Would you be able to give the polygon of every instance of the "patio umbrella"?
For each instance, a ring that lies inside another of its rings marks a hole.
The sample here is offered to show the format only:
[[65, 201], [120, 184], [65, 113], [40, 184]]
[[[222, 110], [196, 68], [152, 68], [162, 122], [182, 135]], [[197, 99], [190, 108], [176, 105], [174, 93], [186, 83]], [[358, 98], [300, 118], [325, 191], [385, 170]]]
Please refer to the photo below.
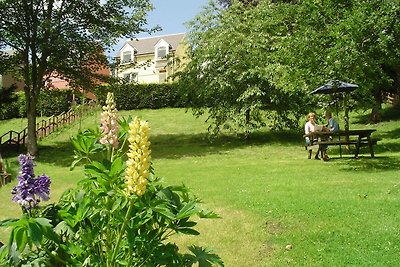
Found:
[[347, 105], [348, 99], [348, 93], [352, 92], [353, 91], [359, 87], [358, 85], [344, 82], [339, 80], [332, 80], [310, 92], [311, 95], [318, 94], [328, 94], [345, 93], [344, 99], [345, 119], [345, 130], [347, 131], [349, 130], [348, 113], [348, 109]]
[[342, 81], [336, 80], [332, 80], [309, 93], [312, 95], [315, 94], [331, 94], [343, 92], [349, 92], [353, 91], [359, 87], [358, 85], [344, 82]]

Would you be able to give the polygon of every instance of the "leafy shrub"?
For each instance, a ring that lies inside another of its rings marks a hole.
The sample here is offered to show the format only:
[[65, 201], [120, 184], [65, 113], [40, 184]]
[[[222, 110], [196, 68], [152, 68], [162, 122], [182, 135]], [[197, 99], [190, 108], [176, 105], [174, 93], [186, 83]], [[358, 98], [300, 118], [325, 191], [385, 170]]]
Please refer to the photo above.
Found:
[[13, 85], [7, 88], [0, 88], [0, 120], [8, 119], [17, 117], [18, 115], [18, 103], [16, 103], [16, 102], [18, 98], [16, 91], [15, 93], [16, 87], [17, 86]]
[[[185, 186], [166, 186], [154, 174], [151, 161], [148, 123], [137, 118], [121, 120], [116, 124], [115, 108], [109, 93], [107, 104], [103, 109], [101, 130], [87, 130], [80, 132], [71, 140], [75, 150], [75, 160], [71, 167], [83, 161], [87, 163], [84, 168], [85, 176], [75, 188], [66, 191], [61, 197], [58, 203], [39, 207], [37, 198], [43, 199], [43, 190], [48, 195], [49, 178], [44, 175], [34, 178], [32, 161], [20, 160], [21, 168], [19, 179], [25, 187], [15, 187], [14, 192], [19, 193], [17, 200], [23, 206], [24, 215], [19, 219], [13, 219], [0, 222], [0, 226], [13, 227], [8, 245], [3, 245], [0, 250], [0, 265], [19, 266], [76, 266], [206, 266], [224, 265], [221, 259], [207, 249], [190, 245], [188, 254], [180, 252], [178, 246], [168, 241], [169, 237], [177, 233], [189, 235], [199, 235], [194, 227], [197, 223], [192, 219], [194, 215], [203, 218], [217, 218], [216, 214], [201, 208], [199, 199], [192, 195]], [[115, 138], [110, 138], [110, 134], [117, 134], [118, 142], [114, 142]], [[21, 194], [26, 188], [32, 195]], [[19, 158], [28, 159], [27, 155]], [[46, 184], [41, 184], [42, 179]]]
[[38, 114], [42, 115], [47, 116], [57, 115], [61, 113], [69, 110], [71, 106], [73, 91], [69, 89], [56, 90], [55, 88], [50, 90], [45, 90], [41, 91], [39, 98], [38, 104], [37, 106]]
[[97, 87], [95, 91], [96, 96], [100, 104], [104, 105], [107, 92], [113, 92], [117, 103], [117, 108], [120, 110], [128, 110], [149, 108], [150, 109], [156, 109], [168, 107], [182, 107], [178, 91], [177, 83], [147, 84], [141, 84], [129, 83], [127, 84], [117, 84]]
[[[37, 115], [47, 116], [58, 115], [63, 112], [68, 111], [71, 107], [72, 95], [77, 93], [72, 90], [64, 89], [54, 89], [50, 90], [43, 90], [41, 91], [37, 105]], [[20, 91], [14, 94], [15, 96], [10, 102], [5, 105], [0, 105], [0, 119], [8, 119], [20, 117], [26, 117], [26, 103], [25, 96], [24, 92]]]

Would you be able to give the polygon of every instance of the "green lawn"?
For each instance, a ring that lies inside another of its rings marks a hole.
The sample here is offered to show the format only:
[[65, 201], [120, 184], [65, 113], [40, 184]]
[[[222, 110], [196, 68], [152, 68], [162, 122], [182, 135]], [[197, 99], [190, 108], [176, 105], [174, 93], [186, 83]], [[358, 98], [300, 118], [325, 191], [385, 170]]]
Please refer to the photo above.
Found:
[[[219, 213], [223, 218], [214, 220], [201, 220], [198, 229], [202, 235], [193, 238], [177, 237], [176, 242], [183, 245], [193, 243], [210, 247], [221, 256], [227, 266], [396, 266], [400, 260], [400, 216], [397, 212], [400, 207], [400, 125], [395, 116], [377, 125], [356, 124], [362, 119], [353, 114], [350, 128], [377, 128], [373, 136], [382, 138], [375, 149], [376, 158], [371, 159], [366, 148], [362, 148], [361, 159], [353, 159], [349, 154], [340, 159], [338, 149], [330, 149], [331, 160], [327, 162], [308, 160], [303, 145], [302, 132], [289, 131], [281, 132], [261, 131], [246, 141], [230, 136], [225, 136], [209, 142], [206, 135], [205, 118], [197, 119], [180, 109], [165, 109], [120, 112], [120, 116], [133, 115], [149, 120], [152, 130], [152, 149], [153, 165], [157, 176], [164, 177], [167, 184], [185, 184], [204, 201], [204, 205]], [[69, 165], [72, 161], [72, 149], [68, 139], [80, 128], [93, 127], [99, 124], [99, 112], [74, 126], [69, 126], [41, 141], [41, 154], [36, 160], [36, 174], [46, 173], [52, 177], [52, 198], [54, 202], [66, 188], [74, 186], [82, 177], [82, 167], [69, 172]], [[0, 219], [19, 215], [19, 207], [10, 201], [10, 191], [15, 182], [0, 189]], [[14, 154], [7, 154], [11, 167], [17, 168]], [[6, 242], [8, 231], [1, 229], [0, 240]], [[0, 126], [0, 132], [4, 131], [3, 122]]]

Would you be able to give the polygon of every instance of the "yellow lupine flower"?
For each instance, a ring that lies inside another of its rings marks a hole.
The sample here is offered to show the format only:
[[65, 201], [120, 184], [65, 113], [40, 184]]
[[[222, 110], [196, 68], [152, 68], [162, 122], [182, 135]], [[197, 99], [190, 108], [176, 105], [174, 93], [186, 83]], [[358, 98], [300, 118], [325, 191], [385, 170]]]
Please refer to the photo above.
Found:
[[146, 187], [148, 183], [148, 179], [150, 174], [151, 159], [150, 152], [149, 131], [150, 129], [148, 123], [139, 119], [136, 117], [129, 125], [129, 136], [128, 140], [130, 144], [128, 153], [127, 168], [125, 177], [127, 189], [126, 190], [128, 194], [135, 194], [141, 196], [145, 193]]

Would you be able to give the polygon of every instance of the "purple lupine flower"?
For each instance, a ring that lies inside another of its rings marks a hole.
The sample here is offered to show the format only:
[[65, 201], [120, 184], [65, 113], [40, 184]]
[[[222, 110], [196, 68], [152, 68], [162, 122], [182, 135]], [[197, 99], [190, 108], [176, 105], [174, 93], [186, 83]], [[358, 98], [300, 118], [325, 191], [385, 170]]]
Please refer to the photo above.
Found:
[[30, 177], [34, 177], [34, 165], [32, 157], [30, 155], [26, 155], [22, 154], [18, 157], [19, 165], [20, 163], [20, 168], [19, 177], [24, 177], [22, 178], [27, 179]]
[[50, 182], [51, 184], [50, 177], [44, 174], [37, 177], [34, 182], [34, 190], [36, 195], [40, 197], [43, 201], [45, 201], [49, 200], [50, 188]]
[[24, 208], [28, 210], [33, 208], [37, 206], [41, 200], [45, 201], [49, 199], [50, 187], [50, 178], [46, 175], [42, 175], [35, 178], [33, 169], [34, 165], [32, 157], [29, 155], [20, 155], [18, 159], [20, 164], [20, 171], [18, 177], [18, 185], [13, 188], [12, 192], [13, 196], [12, 200], [20, 204]]

